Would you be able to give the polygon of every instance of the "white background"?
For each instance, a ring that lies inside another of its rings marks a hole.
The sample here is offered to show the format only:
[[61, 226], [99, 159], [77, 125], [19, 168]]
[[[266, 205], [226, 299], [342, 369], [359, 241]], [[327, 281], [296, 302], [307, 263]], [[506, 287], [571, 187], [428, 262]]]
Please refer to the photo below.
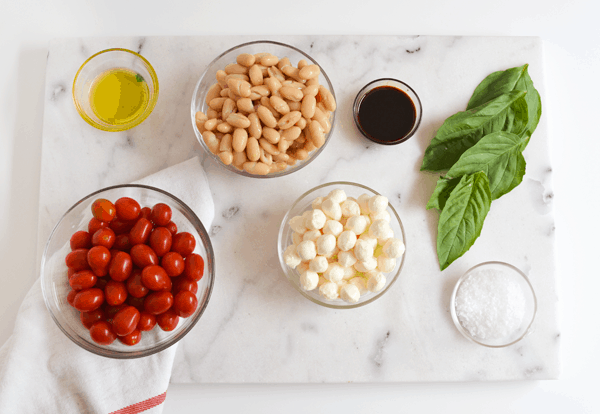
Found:
[[563, 369], [560, 381], [484, 383], [289, 385], [173, 385], [169, 388], [164, 413], [222, 413], [240, 411], [247, 413], [359, 412], [364, 413], [404, 412], [569, 413], [600, 413], [600, 399], [596, 374], [600, 372], [599, 293], [600, 289], [598, 228], [599, 186], [595, 179], [600, 151], [600, 134], [596, 126], [600, 117], [600, 3], [596, 0], [507, 0], [490, 2], [478, 0], [352, 1], [305, 0], [301, 2], [218, 0], [155, 1], [31, 0], [0, 0], [0, 346], [9, 338], [20, 303], [35, 279], [38, 201], [45, 71], [48, 41], [56, 37], [103, 36], [255, 34], [351, 34], [539, 36], [544, 40], [546, 94], [544, 112], [551, 136], [554, 183]]

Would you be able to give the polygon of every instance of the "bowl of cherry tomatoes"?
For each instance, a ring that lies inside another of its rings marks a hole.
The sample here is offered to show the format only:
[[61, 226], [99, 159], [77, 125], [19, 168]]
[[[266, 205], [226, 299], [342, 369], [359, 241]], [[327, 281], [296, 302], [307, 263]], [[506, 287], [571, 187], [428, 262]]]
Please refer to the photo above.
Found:
[[214, 253], [207, 231], [198, 217], [186, 204], [166, 191], [143, 185], [119, 185], [96, 191], [76, 203], [64, 214], [51, 233], [43, 254], [41, 266], [41, 278], [44, 300], [53, 319], [67, 337], [86, 350], [102, 356], [123, 359], [143, 357], [162, 351], [182, 339], [198, 322], [208, 304], [214, 284]]

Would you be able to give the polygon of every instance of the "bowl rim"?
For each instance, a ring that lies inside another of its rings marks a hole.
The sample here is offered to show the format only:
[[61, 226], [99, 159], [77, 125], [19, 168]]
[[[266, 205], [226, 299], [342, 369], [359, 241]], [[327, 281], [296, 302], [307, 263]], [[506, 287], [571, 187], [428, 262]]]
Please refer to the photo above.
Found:
[[[191, 208], [177, 197], [164, 190], [151, 186], [140, 184], [121, 184], [103, 188], [93, 192], [79, 200], [64, 213], [58, 221], [51, 232], [43, 251], [40, 270], [40, 281], [45, 305], [52, 318], [61, 331], [73, 342], [82, 348], [99, 356], [117, 359], [132, 359], [150, 356], [166, 349], [177, 343], [187, 335], [200, 319], [209, 304], [214, 285], [216, 272], [214, 251], [207, 231], [202, 222]], [[45, 268], [49, 244], [62, 222], [73, 209], [82, 203], [103, 192], [122, 188], [138, 188], [158, 192], [174, 200], [186, 209], [194, 221], [189, 220], [193, 226], [197, 229], [205, 247], [207, 257], [205, 261], [208, 268], [206, 273], [210, 274], [210, 281], [205, 295], [206, 299], [203, 306], [189, 325], [177, 335], [177, 340], [173, 340], [175, 336], [171, 337], [162, 345], [141, 351], [133, 350], [124, 354], [120, 351], [110, 350], [99, 345], [93, 345], [86, 342], [80, 342], [69, 333], [60, 323], [51, 308], [52, 295], [48, 292], [44, 282], [45, 278]]]
[[231, 165], [225, 165], [216, 154], [214, 154], [209, 150], [204, 142], [195, 122], [196, 106], [199, 88], [201, 83], [208, 74], [209, 69], [220, 59], [226, 55], [240, 48], [257, 44], [269, 44], [283, 47], [294, 50], [312, 61], [319, 66], [320, 72], [328, 83], [329, 90], [337, 103], [337, 100], [333, 84], [323, 68], [314, 58], [295, 46], [281, 42], [270, 40], [256, 40], [236, 45], [230, 48], [221, 53], [208, 64], [197, 82], [192, 95], [192, 99], [190, 109], [192, 126], [197, 140], [209, 157], [222, 167], [239, 175], [252, 178], [265, 179], [275, 178], [285, 176], [300, 170], [312, 162], [318, 157], [328, 144], [334, 132], [337, 109], [332, 112], [331, 130], [326, 134], [326, 140], [322, 147], [312, 151], [310, 157], [306, 160], [295, 166], [289, 166], [284, 170], [279, 172], [262, 175], [257, 175], [248, 173], [244, 170], [240, 170]]
[[[520, 341], [532, 332], [532, 328], [537, 312], [537, 298], [532, 285], [528, 277], [517, 267], [506, 262], [498, 261], [486, 261], [476, 265], [467, 270], [458, 280], [455, 285], [451, 296], [450, 305], [450, 310], [453, 321], [457, 329], [461, 334], [474, 343], [491, 348], [503, 348], [514, 344]], [[472, 336], [469, 333], [461, 324], [456, 313], [456, 297], [458, 290], [466, 278], [468, 276], [474, 271], [482, 267], [491, 265], [498, 265], [507, 267], [523, 278], [528, 286], [530, 290], [533, 301], [533, 310], [531, 318], [527, 327], [519, 337], [509, 343], [498, 345], [487, 344], [476, 339]]]
[[[342, 300], [340, 305], [325, 302], [317, 299], [309, 295], [299, 286], [292, 281], [288, 276], [287, 269], [283, 266], [286, 266], [283, 259], [283, 253], [285, 249], [282, 244], [283, 240], [283, 234], [289, 220], [290, 212], [304, 199], [312, 193], [322, 188], [339, 185], [348, 185], [364, 189], [371, 192], [375, 195], [381, 195], [380, 193], [365, 185], [348, 181], [333, 181], [316, 186], [305, 192], [295, 200], [291, 207], [287, 211], [282, 221], [279, 229], [277, 247], [280, 264], [287, 279], [298, 292], [315, 304], [334, 309], [352, 309], [364, 306], [373, 302], [378, 299], [389, 290], [399, 277], [406, 260], [406, 237], [403, 224], [397, 212], [391, 203], [387, 203], [397, 221], [401, 230], [402, 238], [405, 248], [400, 265], [392, 280], [381, 291], [374, 293], [374, 295], [363, 302], [355, 303], [349, 303]], [[296, 269], [289, 269], [290, 272]]]

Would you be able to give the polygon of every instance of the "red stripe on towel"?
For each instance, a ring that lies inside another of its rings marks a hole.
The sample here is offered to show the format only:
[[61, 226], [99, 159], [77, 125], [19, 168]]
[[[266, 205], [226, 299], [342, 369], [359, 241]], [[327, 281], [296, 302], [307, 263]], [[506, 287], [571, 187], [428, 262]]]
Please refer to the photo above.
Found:
[[166, 397], [166, 390], [164, 393], [141, 402], [134, 404], [113, 412], [109, 414], [136, 414], [157, 406], [161, 404], [165, 401]]

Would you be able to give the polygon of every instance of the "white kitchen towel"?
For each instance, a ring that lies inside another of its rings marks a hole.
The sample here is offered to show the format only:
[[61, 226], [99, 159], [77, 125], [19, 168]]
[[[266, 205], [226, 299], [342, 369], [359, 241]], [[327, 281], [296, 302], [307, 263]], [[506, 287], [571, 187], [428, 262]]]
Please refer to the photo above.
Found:
[[[130, 360], [116, 360], [95, 355], [81, 348], [65, 336], [56, 325], [46, 308], [42, 294], [39, 278], [28, 293], [19, 310], [13, 334], [0, 350], [0, 414], [55, 413], [67, 414], [96, 413], [132, 414], [141, 412], [150, 413], [161, 413], [166, 395], [177, 345], [149, 357]], [[136, 182], [165, 190], [179, 198], [196, 213], [207, 229], [214, 219], [214, 205], [207, 179], [197, 157], [178, 164]]]

